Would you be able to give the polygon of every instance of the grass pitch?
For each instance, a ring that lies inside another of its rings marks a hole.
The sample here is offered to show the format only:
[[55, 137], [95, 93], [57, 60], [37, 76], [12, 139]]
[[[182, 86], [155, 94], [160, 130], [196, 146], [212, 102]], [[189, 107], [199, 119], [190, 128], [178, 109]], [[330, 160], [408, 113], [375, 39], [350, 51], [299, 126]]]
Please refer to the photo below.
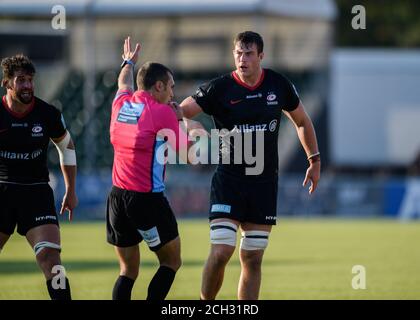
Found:
[[[405, 224], [389, 220], [288, 220], [280, 219], [278, 225], [274, 227], [264, 259], [260, 298], [277, 300], [286, 299], [420, 299], [420, 222]], [[113, 285], [118, 275], [118, 264], [112, 247], [105, 242], [105, 223], [90, 223], [62, 223], [61, 227], [63, 252], [62, 259], [69, 278], [74, 299], [110, 299]], [[49, 299], [43, 277], [36, 264], [33, 252], [24, 238], [15, 233], [9, 240], [0, 255], [0, 299]], [[199, 299], [202, 268], [209, 249], [207, 220], [178, 220], [181, 238], [183, 265], [177, 274], [174, 284], [167, 299]], [[148, 284], [157, 268], [157, 259], [142, 242], [141, 247], [141, 264], [140, 275], [133, 290], [133, 299], [145, 299]], [[240, 272], [240, 267], [237, 249], [226, 270], [224, 283], [217, 299], [236, 299], [236, 290]], [[358, 275], [351, 273], [354, 265], [363, 265], [366, 271], [366, 289], [352, 289], [352, 278]]]

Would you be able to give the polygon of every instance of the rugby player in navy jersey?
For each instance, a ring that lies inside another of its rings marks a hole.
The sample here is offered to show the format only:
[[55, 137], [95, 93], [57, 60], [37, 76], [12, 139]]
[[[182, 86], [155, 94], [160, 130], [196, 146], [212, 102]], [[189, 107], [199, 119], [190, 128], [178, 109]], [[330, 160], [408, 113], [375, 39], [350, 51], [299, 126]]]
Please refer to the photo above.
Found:
[[73, 211], [78, 202], [75, 190], [76, 168], [76, 157], [75, 148], [60, 111], [53, 106], [34, 96], [34, 82], [35, 68], [33, 64], [26, 56], [20, 55], [5, 58], [0, 62], [3, 70], [2, 86], [6, 88], [6, 95], [2, 97], [0, 109], [0, 252], [16, 228], [19, 234], [25, 237], [35, 252], [36, 260], [46, 279], [47, 289], [52, 300], [71, 300], [71, 295], [69, 283], [64, 269], [61, 265], [60, 252], [61, 251], [59, 226], [56, 213], [53, 192], [49, 184], [49, 174], [47, 166], [47, 152], [49, 141], [52, 140], [59, 152], [61, 168], [64, 178], [66, 190], [62, 203], [60, 214], [67, 210], [71, 221]]
[[[210, 199], [210, 234], [211, 250], [203, 270], [201, 292], [201, 299], [215, 299], [222, 285], [225, 268], [235, 249], [237, 229], [241, 229], [240, 253], [241, 273], [238, 289], [238, 299], [258, 299], [261, 280], [261, 267], [264, 253], [272, 227], [276, 222], [278, 171], [278, 134], [281, 115], [284, 113], [295, 125], [299, 139], [306, 153], [309, 163], [304, 180], [303, 187], [310, 181], [309, 194], [314, 192], [320, 178], [320, 157], [314, 127], [292, 83], [284, 76], [272, 70], [262, 68], [261, 63], [264, 57], [262, 36], [254, 32], [246, 31], [235, 36], [233, 53], [236, 69], [230, 73], [219, 77], [199, 87], [196, 93], [182, 101], [181, 106], [184, 117], [190, 118], [202, 112], [212, 116], [217, 130], [225, 129], [233, 135], [240, 135], [245, 139], [238, 145], [234, 145], [237, 141], [224, 137], [221, 144], [219, 165], [212, 179]], [[263, 155], [257, 154], [256, 163], [251, 165], [246, 161], [237, 162], [234, 158], [235, 148], [241, 148], [240, 154], [248, 155], [257, 149], [262, 142], [264, 149]], [[247, 134], [253, 134], [251, 149], [245, 142]], [[258, 166], [258, 159], [263, 156], [262, 166]], [[257, 171], [250, 170], [252, 166], [256, 167]], [[258, 134], [264, 138], [258, 141]]]

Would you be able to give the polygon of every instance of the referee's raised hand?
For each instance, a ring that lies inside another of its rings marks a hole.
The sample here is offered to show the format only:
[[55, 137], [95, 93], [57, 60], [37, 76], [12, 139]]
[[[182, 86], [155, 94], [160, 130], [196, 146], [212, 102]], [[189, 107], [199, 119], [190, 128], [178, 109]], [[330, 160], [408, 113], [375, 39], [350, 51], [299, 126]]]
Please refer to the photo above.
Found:
[[124, 45], [123, 52], [122, 56], [123, 60], [128, 60], [136, 64], [140, 50], [141, 47], [139, 43], [136, 43], [136, 45], [134, 51], [131, 50], [131, 46], [130, 37], [129, 35], [125, 40]]

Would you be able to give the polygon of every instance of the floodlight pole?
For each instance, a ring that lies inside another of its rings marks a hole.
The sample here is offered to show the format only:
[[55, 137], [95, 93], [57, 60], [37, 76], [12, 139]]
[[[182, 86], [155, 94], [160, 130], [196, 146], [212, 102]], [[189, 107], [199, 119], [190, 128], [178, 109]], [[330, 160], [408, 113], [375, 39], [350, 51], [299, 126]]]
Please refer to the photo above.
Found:
[[84, 141], [84, 149], [85, 159], [84, 168], [89, 172], [95, 165], [97, 150], [94, 136], [96, 129], [95, 121], [92, 118], [95, 112], [95, 105], [93, 100], [95, 96], [95, 76], [96, 72], [95, 61], [95, 38], [94, 29], [95, 23], [94, 19], [93, 6], [95, 0], [91, 0], [86, 4], [85, 11], [84, 27], [85, 29], [84, 58], [85, 63], [84, 68], [85, 80], [83, 88], [83, 99], [85, 124]]

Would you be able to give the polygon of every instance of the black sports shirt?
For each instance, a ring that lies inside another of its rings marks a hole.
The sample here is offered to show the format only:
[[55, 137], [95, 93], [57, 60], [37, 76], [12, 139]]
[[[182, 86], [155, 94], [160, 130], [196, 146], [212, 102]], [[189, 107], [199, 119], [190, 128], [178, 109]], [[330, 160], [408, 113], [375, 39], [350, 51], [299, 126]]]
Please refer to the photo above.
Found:
[[22, 114], [13, 112], [6, 106], [5, 95], [1, 101], [0, 112], [0, 182], [19, 183], [23, 184], [44, 183], [49, 181], [49, 174], [47, 166], [47, 150], [50, 138], [57, 138], [63, 136], [66, 130], [64, 121], [59, 110], [43, 101], [35, 97], [30, 107], [26, 112]]
[[[219, 159], [218, 172], [231, 174], [239, 178], [247, 177], [264, 180], [277, 177], [278, 171], [278, 133], [282, 110], [292, 111], [298, 107], [300, 100], [294, 87], [286, 77], [270, 69], [263, 69], [261, 77], [257, 84], [251, 87], [241, 81], [235, 72], [221, 76], [199, 87], [196, 93], [192, 96], [206, 114], [213, 116], [216, 128], [220, 130], [224, 128], [229, 130], [230, 134], [242, 135], [242, 146], [237, 145], [232, 138], [221, 140], [219, 151]], [[248, 163], [242, 157], [242, 164], [234, 164], [235, 149], [241, 148], [240, 152], [244, 155], [245, 135], [252, 135], [252, 155], [256, 157], [256, 152], [261, 149], [256, 144], [256, 132], [262, 133], [264, 138], [264, 151], [262, 160], [264, 165], [261, 173], [252, 175], [246, 173], [246, 168], [253, 168], [252, 159], [248, 156]], [[230, 164], [222, 164], [222, 157], [227, 155], [230, 159]]]

